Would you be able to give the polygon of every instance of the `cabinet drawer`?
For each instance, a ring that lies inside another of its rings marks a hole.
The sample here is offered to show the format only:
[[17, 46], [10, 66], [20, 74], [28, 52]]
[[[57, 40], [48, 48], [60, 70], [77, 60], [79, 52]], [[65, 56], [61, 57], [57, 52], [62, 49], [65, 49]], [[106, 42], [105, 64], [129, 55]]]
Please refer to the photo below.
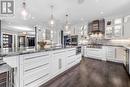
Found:
[[49, 69], [41, 69], [43, 70], [39, 70], [31, 74], [24, 77], [24, 84], [25, 86], [36, 82], [37, 80], [47, 78], [49, 75]]
[[39, 57], [49, 55], [49, 53], [47, 52], [40, 52], [38, 53], [33, 53], [24, 55], [24, 59], [36, 58]]
[[33, 63], [28, 64], [30, 63], [25, 63], [24, 66], [24, 71], [27, 71], [34, 68], [44, 65], [49, 64], [49, 60], [47, 59], [43, 60], [45, 59], [41, 60], [40, 60], [36, 62], [34, 62], [30, 61]]

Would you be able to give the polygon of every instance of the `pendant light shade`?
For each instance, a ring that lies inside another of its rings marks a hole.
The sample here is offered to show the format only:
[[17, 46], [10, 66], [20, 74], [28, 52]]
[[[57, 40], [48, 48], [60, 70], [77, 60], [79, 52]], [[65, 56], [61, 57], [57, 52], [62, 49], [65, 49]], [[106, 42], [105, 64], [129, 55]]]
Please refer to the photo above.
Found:
[[54, 21], [53, 10], [54, 6], [52, 5], [50, 6], [51, 10], [51, 15], [49, 24], [52, 26], [54, 25]]
[[28, 13], [26, 9], [26, 4], [25, 0], [22, 4], [22, 9], [21, 14], [24, 19], [25, 21], [28, 15]]

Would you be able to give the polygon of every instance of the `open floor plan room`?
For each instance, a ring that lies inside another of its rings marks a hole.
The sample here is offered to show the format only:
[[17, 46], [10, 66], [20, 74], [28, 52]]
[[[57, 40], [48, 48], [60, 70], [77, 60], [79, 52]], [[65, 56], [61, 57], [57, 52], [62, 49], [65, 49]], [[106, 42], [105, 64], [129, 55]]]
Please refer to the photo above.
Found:
[[130, 87], [130, 0], [0, 0], [0, 87]]

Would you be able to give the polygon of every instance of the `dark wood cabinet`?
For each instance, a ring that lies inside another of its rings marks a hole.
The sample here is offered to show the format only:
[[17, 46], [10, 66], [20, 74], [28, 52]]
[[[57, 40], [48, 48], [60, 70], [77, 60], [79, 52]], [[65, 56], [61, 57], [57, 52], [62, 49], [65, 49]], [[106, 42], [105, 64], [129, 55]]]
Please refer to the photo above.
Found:
[[89, 23], [88, 26], [88, 34], [91, 34], [92, 30], [92, 23]]
[[89, 23], [88, 26], [88, 34], [92, 34], [94, 32], [100, 32], [105, 33], [105, 20], [103, 19], [101, 20], [95, 20]]
[[105, 33], [105, 20], [103, 19], [101, 20], [99, 20], [99, 30], [104, 33]]
[[92, 30], [93, 32], [98, 31], [99, 31], [99, 20], [94, 20], [92, 23]]

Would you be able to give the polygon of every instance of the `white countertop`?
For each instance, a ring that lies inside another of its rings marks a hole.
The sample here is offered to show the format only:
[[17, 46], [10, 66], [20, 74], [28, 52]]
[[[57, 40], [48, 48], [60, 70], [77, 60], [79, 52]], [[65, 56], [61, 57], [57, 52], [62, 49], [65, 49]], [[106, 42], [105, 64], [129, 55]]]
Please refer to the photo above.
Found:
[[4, 65], [0, 65], [0, 73], [3, 73], [9, 71], [11, 69], [9, 65], [5, 64]]

